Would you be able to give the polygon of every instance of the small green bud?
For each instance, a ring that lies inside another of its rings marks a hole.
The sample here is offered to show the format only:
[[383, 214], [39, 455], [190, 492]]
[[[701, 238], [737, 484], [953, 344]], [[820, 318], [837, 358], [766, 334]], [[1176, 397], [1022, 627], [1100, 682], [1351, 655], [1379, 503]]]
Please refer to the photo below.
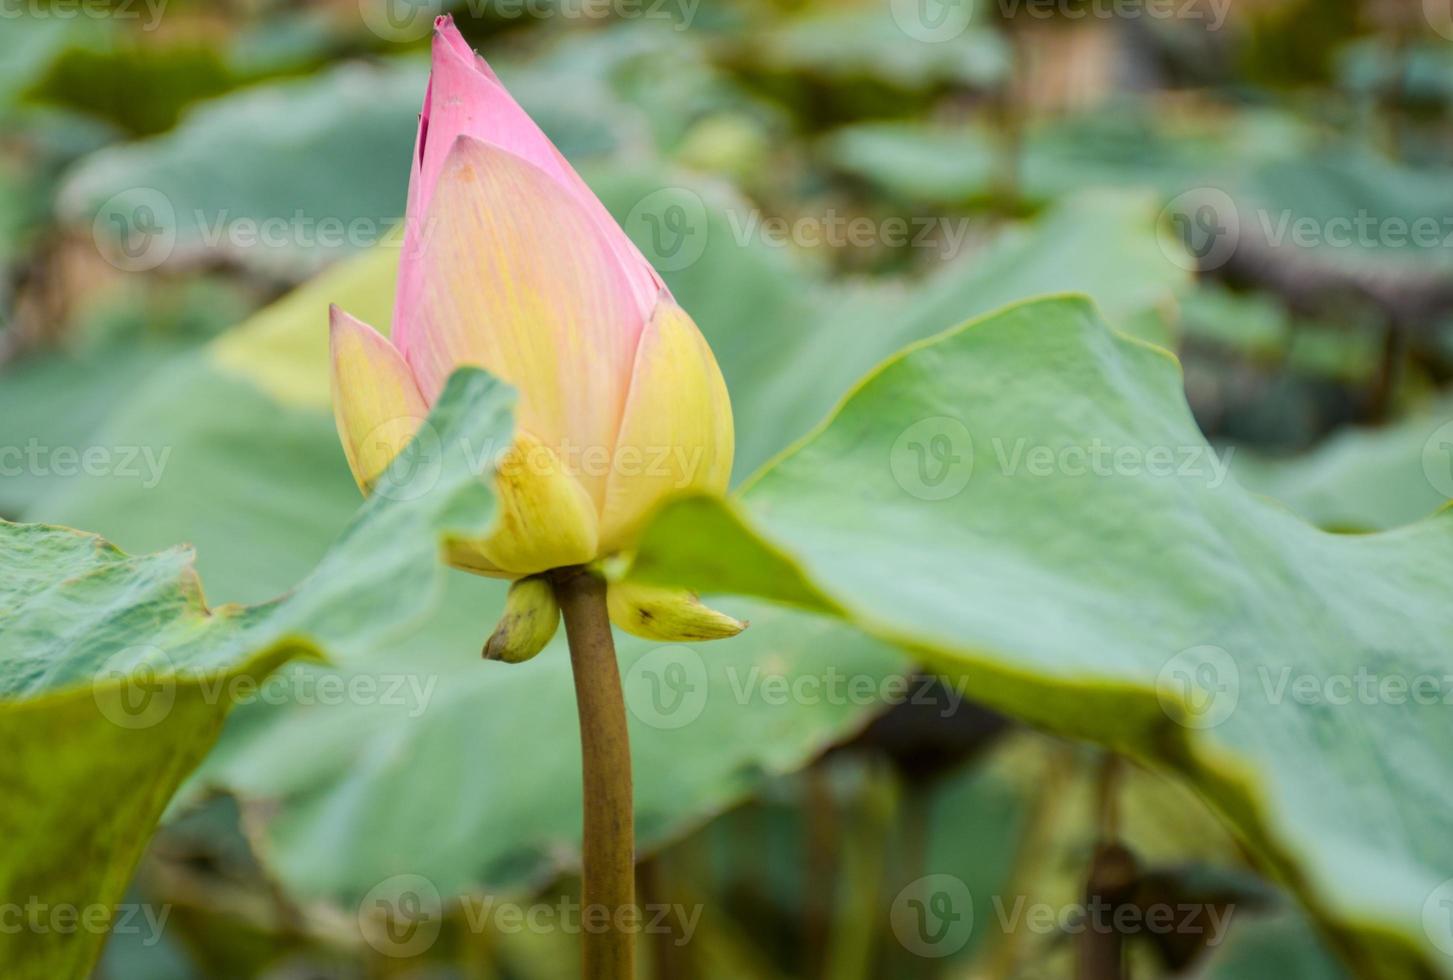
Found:
[[550, 642], [558, 627], [560, 612], [551, 583], [543, 576], [530, 576], [514, 581], [510, 587], [504, 613], [483, 651], [484, 659], [511, 663], [521, 663], [534, 657]]

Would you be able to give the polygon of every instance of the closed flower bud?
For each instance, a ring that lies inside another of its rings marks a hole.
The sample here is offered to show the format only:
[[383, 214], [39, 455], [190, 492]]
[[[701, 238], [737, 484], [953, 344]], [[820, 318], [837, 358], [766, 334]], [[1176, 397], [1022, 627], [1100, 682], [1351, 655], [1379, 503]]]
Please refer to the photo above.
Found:
[[534, 657], [551, 641], [558, 627], [560, 612], [553, 589], [549, 581], [540, 575], [520, 579], [511, 584], [504, 613], [483, 650], [484, 659], [520, 664]]
[[417, 429], [454, 369], [467, 365], [485, 369], [518, 391], [515, 441], [492, 473], [501, 519], [488, 537], [449, 542], [449, 561], [479, 574], [518, 579], [627, 550], [652, 509], [669, 495], [686, 491], [724, 492], [731, 469], [734, 437], [728, 392], [712, 353], [698, 328], [609, 213], [445, 16], [436, 21], [432, 71], [417, 134], [391, 339], [338, 309], [333, 312], [331, 330], [335, 415], [350, 467], [365, 494]]

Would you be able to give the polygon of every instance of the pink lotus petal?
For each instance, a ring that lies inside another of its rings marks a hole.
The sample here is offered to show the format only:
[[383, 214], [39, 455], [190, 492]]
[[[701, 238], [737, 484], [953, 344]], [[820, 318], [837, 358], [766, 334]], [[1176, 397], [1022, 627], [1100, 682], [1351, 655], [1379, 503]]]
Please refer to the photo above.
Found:
[[452, 369], [464, 363], [483, 367], [520, 390], [517, 423], [561, 456], [599, 507], [604, 496], [609, 460], [594, 467], [584, 453], [609, 454], [615, 444], [642, 327], [629, 283], [622, 275], [609, 241], [583, 204], [537, 166], [498, 146], [460, 135], [444, 163], [428, 212], [417, 261], [429, 273], [420, 283], [410, 312], [418, 329], [408, 354], [423, 397], [433, 402]]
[[431, 78], [424, 101], [413, 162], [393, 333], [395, 344], [413, 365], [421, 328], [415, 313], [422, 285], [428, 274], [420, 248], [431, 204], [452, 145], [462, 135], [489, 143], [531, 163], [577, 201], [606, 242], [633, 297], [637, 315], [618, 325], [633, 345], [665, 284], [592, 192], [524, 110], [515, 102], [483, 59], [474, 53], [448, 16], [444, 15], [436, 21]]

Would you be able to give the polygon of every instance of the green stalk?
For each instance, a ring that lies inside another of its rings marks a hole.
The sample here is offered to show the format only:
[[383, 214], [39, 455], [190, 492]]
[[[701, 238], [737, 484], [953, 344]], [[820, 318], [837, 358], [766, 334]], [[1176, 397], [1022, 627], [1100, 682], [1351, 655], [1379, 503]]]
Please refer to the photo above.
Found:
[[633, 796], [630, 749], [621, 682], [606, 604], [606, 583], [582, 567], [555, 570], [551, 576], [567, 633], [580, 723], [584, 797], [582, 891], [584, 980], [634, 980], [635, 926]]

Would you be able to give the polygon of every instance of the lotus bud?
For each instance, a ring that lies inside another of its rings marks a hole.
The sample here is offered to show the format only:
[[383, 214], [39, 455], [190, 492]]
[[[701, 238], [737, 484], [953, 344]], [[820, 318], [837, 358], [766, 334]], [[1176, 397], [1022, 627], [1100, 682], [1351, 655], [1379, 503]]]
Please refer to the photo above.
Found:
[[[448, 543], [449, 562], [481, 574], [520, 580], [564, 566], [584, 564], [630, 549], [645, 519], [666, 496], [685, 491], [724, 492], [731, 469], [734, 439], [730, 402], [718, 365], [696, 325], [610, 214], [445, 16], [436, 21], [432, 66], [413, 157], [399, 283], [390, 339], [341, 311], [333, 312], [332, 345], [335, 415], [349, 465], [366, 494], [438, 398], [451, 371], [466, 365], [483, 368], [518, 391], [515, 440], [491, 473], [501, 519], [488, 537]], [[666, 617], [679, 624], [693, 622], [685, 608]], [[622, 605], [638, 629], [640, 606]]]
[[511, 663], [520, 663], [535, 657], [552, 639], [559, 625], [560, 612], [553, 588], [544, 576], [530, 576], [513, 582], [509, 590], [504, 613], [483, 650], [483, 658]]

